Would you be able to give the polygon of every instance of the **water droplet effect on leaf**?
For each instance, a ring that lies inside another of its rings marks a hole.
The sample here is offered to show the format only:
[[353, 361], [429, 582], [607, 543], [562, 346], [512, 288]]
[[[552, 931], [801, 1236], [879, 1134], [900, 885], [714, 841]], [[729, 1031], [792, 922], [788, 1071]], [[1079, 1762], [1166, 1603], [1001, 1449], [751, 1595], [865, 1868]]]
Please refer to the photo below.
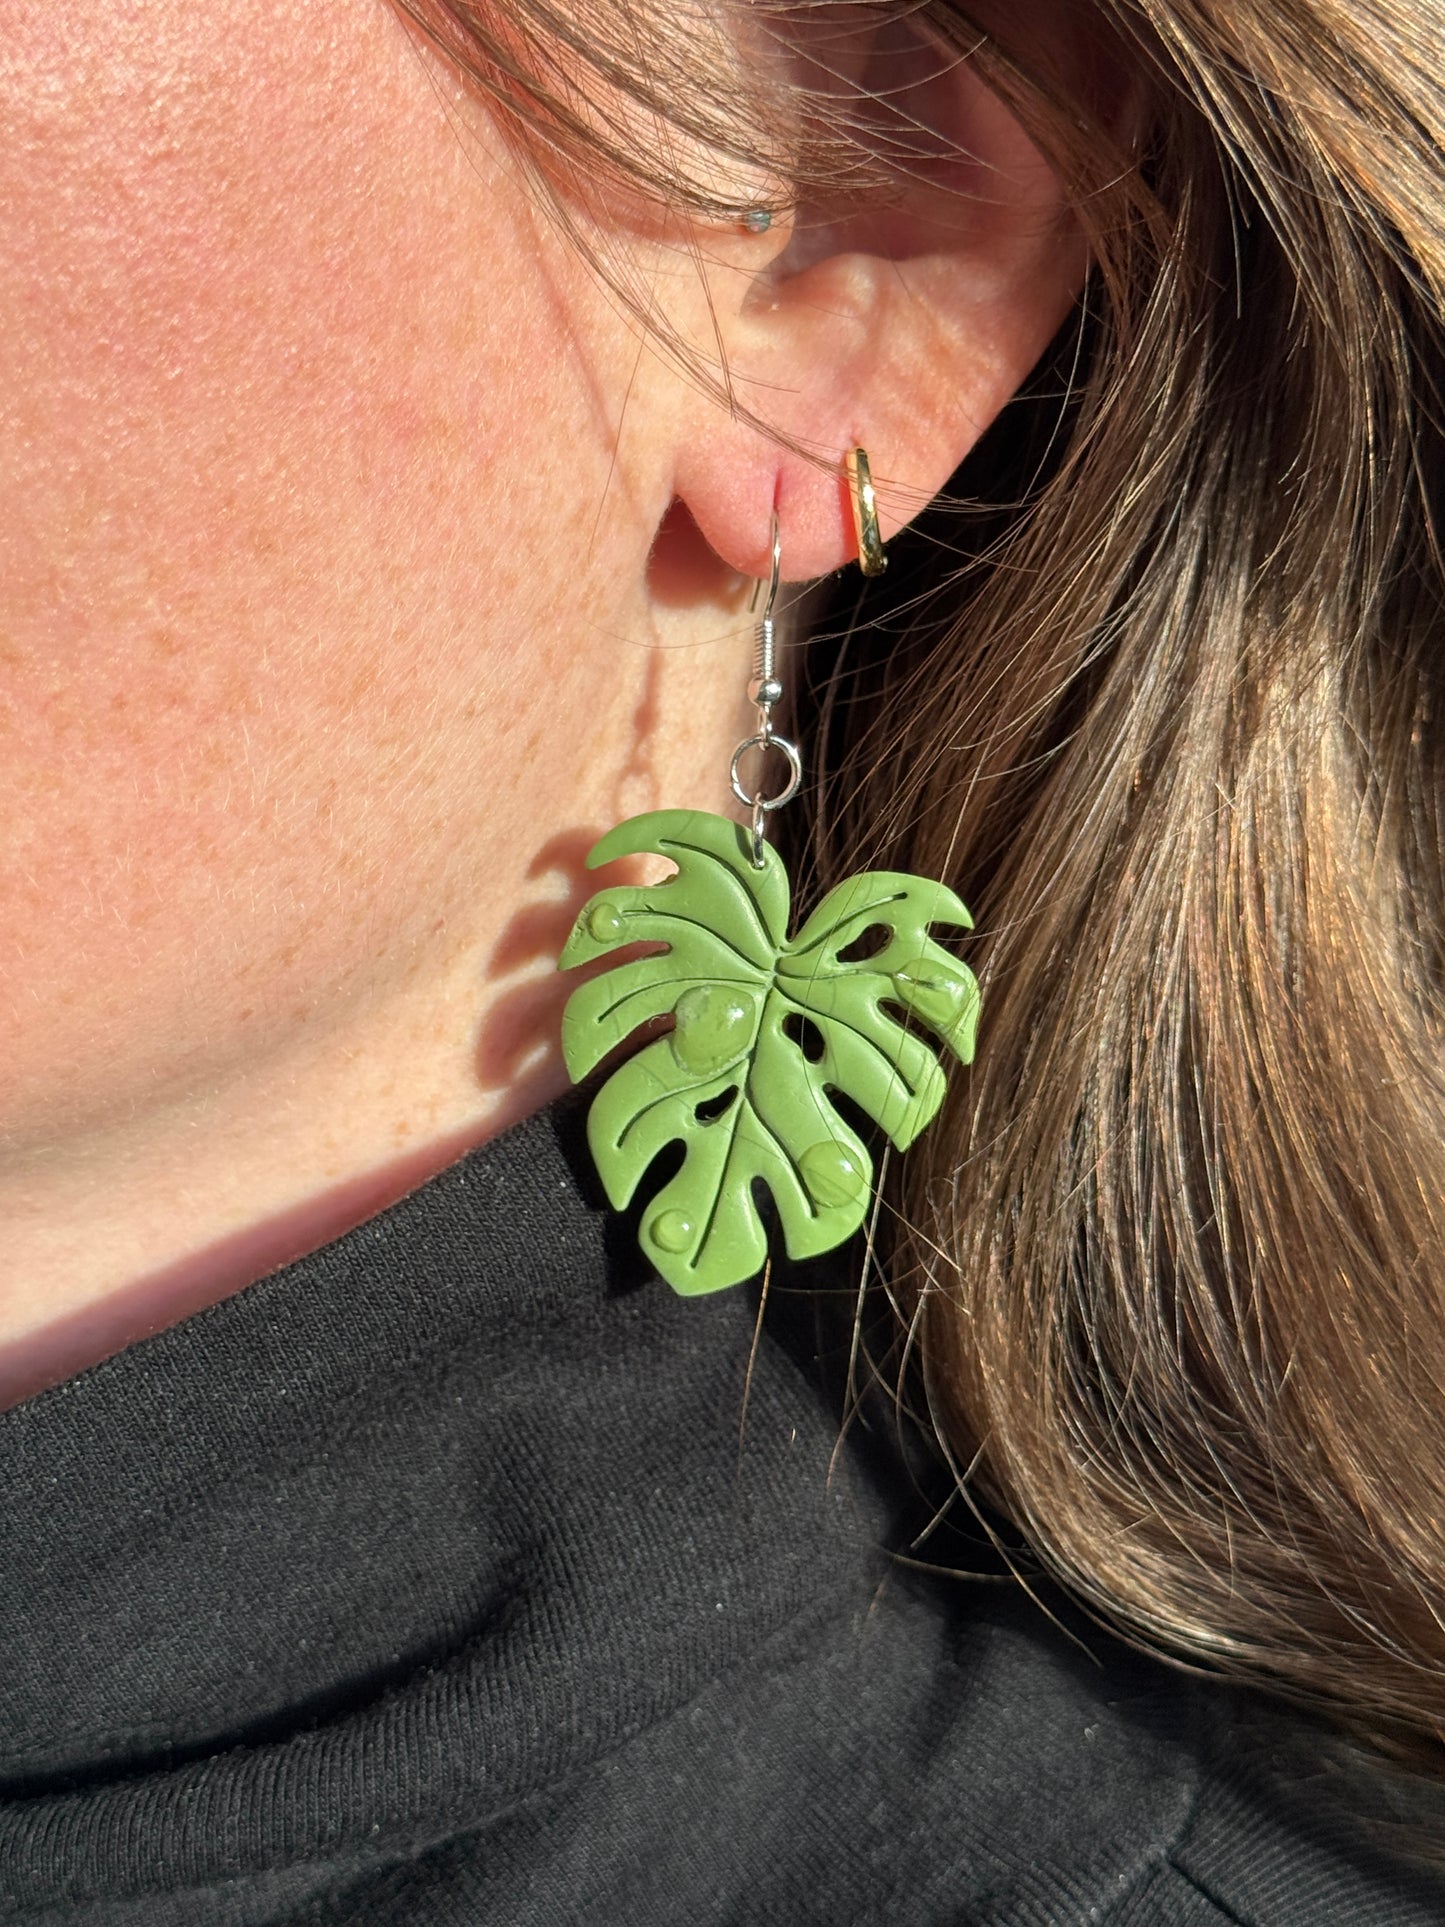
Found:
[[933, 959], [919, 958], [902, 966], [891, 975], [894, 988], [906, 1005], [932, 1027], [946, 1034], [961, 1014], [970, 994], [970, 987], [961, 974], [957, 976], [946, 974]]
[[696, 1228], [692, 1220], [681, 1210], [673, 1209], [660, 1213], [653, 1221], [649, 1229], [650, 1240], [662, 1251], [672, 1254], [681, 1254], [688, 1249], [695, 1235]]
[[606, 951], [622, 951], [613, 971], [590, 970], [571, 992], [563, 1025], [564, 1053], [574, 1080], [594, 1072], [628, 1037], [638, 1037], [636, 1054], [613, 1066], [590, 1106], [588, 1135], [607, 1195], [617, 1209], [627, 1209], [662, 1157], [671, 1173], [641, 1212], [640, 1240], [653, 1268], [681, 1294], [694, 1297], [755, 1276], [766, 1262], [768, 1224], [759, 1209], [764, 1188], [790, 1256], [807, 1260], [836, 1246], [865, 1222], [873, 1187], [873, 1162], [847, 1120], [861, 1110], [900, 1151], [911, 1145], [939, 1108], [945, 1089], [940, 1049], [964, 1063], [972, 1060], [980, 998], [972, 973], [928, 934], [933, 927], [972, 928], [967, 909], [947, 885], [901, 873], [868, 871], [836, 883], [790, 937], [787, 872], [770, 846], [758, 870], [745, 826], [701, 811], [659, 811], [614, 827], [591, 853], [596, 866], [648, 852], [672, 863], [676, 874], [663, 885], [611, 886], [584, 907], [561, 960], [565, 968], [591, 965]]
[[675, 1008], [675, 1028], [672, 1034], [672, 1049], [679, 1064], [692, 1074], [703, 1076], [735, 1062], [751, 1043], [756, 1024], [758, 1005], [757, 996], [745, 987], [728, 984], [712, 984], [693, 987], [679, 996]]
[[586, 928], [590, 937], [599, 942], [610, 942], [621, 936], [625, 927], [623, 915], [614, 904], [605, 899], [595, 901], [586, 914]]
[[868, 1175], [856, 1155], [845, 1145], [835, 1140], [827, 1140], [814, 1144], [799, 1158], [799, 1169], [806, 1189], [815, 1203], [824, 1208], [837, 1208], [852, 1202], [860, 1196], [868, 1183]]

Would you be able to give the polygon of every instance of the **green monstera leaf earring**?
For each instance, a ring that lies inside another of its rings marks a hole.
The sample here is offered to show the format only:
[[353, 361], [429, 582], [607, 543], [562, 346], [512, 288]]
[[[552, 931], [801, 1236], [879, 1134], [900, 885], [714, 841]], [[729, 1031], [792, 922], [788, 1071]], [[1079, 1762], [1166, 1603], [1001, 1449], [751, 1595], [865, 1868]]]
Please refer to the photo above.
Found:
[[[559, 962], [565, 970], [640, 944], [666, 945], [587, 979], [569, 997], [563, 1021], [563, 1049], [570, 1076], [579, 1081], [641, 1028], [670, 1017], [673, 1025], [612, 1071], [590, 1105], [589, 1145], [611, 1204], [626, 1209], [659, 1154], [680, 1143], [684, 1161], [646, 1207], [639, 1232], [647, 1259], [679, 1294], [698, 1295], [744, 1281], [763, 1269], [768, 1251], [755, 1187], [770, 1194], [790, 1257], [810, 1257], [832, 1249], [858, 1231], [870, 1208], [873, 1174], [870, 1152], [833, 1099], [849, 1099], [902, 1151], [912, 1143], [940, 1107], [946, 1082], [936, 1053], [915, 1031], [922, 1027], [962, 1063], [973, 1056], [979, 999], [974, 975], [932, 937], [931, 928], [971, 928], [967, 908], [943, 884], [893, 872], [863, 872], [836, 886], [792, 936], [785, 866], [763, 837], [767, 814], [795, 793], [801, 771], [797, 750], [771, 728], [771, 710], [782, 694], [773, 671], [772, 611], [780, 567], [775, 523], [772, 577], [752, 689], [761, 723], [733, 758], [733, 788], [752, 813], [751, 828], [705, 812], [661, 810], [626, 821], [604, 836], [588, 856], [589, 868], [648, 852], [674, 861], [677, 873], [659, 884], [603, 889], [584, 906]], [[770, 799], [744, 790], [739, 760], [751, 749], [782, 751], [790, 771], [786, 789]]]

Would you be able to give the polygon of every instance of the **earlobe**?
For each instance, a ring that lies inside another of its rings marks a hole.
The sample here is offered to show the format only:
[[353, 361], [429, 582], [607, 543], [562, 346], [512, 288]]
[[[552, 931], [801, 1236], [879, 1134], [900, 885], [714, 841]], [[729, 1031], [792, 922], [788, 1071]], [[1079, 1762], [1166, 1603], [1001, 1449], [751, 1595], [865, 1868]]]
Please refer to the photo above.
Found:
[[871, 454], [883, 539], [888, 540], [936, 494], [1034, 367], [1069, 312], [1083, 283], [1087, 252], [1059, 182], [1013, 116], [961, 58], [948, 73], [944, 130], [954, 161], [949, 169], [901, 175], [887, 207], [862, 206], [825, 221], [800, 210], [790, 238], [770, 233], [750, 276], [735, 253], [723, 274], [708, 277], [709, 318], [725, 355], [737, 409], [730, 418], [710, 396], [694, 395], [678, 440], [675, 486], [711, 546], [732, 568], [754, 576], [765, 571], [770, 516], [776, 505], [783, 531], [786, 575], [796, 580], [826, 574], [855, 557], [855, 535], [843, 469], [846, 450], [861, 443]]

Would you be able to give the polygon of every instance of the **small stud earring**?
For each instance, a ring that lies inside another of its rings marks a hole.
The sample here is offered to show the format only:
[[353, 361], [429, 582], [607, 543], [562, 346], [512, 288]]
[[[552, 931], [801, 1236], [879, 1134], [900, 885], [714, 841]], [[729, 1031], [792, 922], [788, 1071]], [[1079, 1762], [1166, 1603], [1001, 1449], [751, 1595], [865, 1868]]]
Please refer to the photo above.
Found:
[[772, 211], [762, 206], [754, 206], [743, 211], [739, 220], [740, 227], [747, 233], [760, 235], [769, 231], [773, 221]]

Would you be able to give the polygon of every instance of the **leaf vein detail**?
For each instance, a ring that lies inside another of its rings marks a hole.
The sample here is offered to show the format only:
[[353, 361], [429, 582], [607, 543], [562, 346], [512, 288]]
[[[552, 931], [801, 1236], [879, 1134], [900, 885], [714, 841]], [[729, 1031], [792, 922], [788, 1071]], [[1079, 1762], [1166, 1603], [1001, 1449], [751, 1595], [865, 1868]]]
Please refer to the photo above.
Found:
[[[774, 990], [777, 995], [826, 1031], [827, 1025], [836, 1025], [847, 1032], [875, 1054], [911, 1096], [917, 1096], [916, 1088], [904, 1073], [898, 1060], [864, 1030], [844, 1016], [834, 1012], [823, 1013], [811, 1007], [803, 1000], [775, 983]], [[889, 1018], [901, 1037], [907, 1038], [909, 1033]]]
[[767, 926], [756, 897], [736, 871], [726, 860], [705, 847], [686, 842], [676, 837], [670, 837], [666, 840], [669, 848], [684, 851], [705, 859], [722, 872], [733, 895], [741, 899], [758, 934], [768, 961], [760, 963], [755, 959], [747, 959], [757, 968], [766, 970], [777, 953], [777, 943]]

